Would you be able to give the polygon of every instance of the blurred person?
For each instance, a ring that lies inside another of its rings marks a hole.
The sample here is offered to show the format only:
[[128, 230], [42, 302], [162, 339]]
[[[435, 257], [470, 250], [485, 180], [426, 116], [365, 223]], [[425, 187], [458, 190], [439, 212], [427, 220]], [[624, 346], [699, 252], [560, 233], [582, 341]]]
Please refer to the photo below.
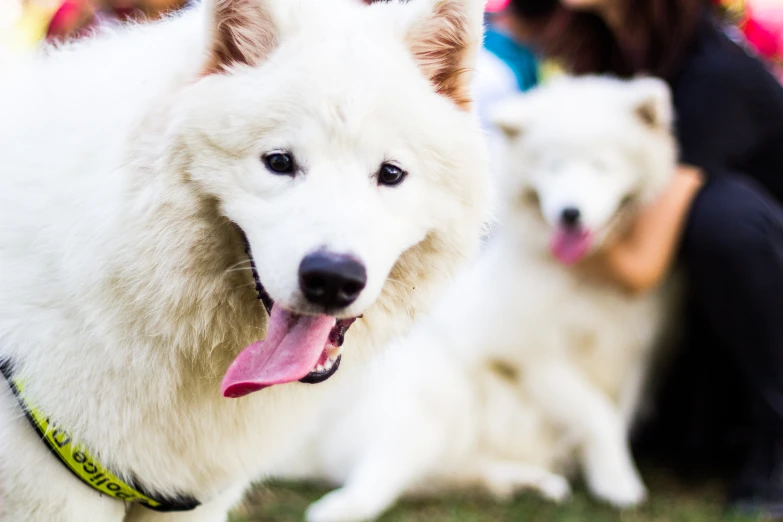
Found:
[[474, 86], [475, 98], [479, 115], [486, 128], [491, 131], [489, 123], [489, 110], [495, 103], [513, 94], [530, 89], [538, 83], [538, 65], [536, 59], [527, 47], [521, 44], [508, 29], [507, 17], [512, 16], [507, 10], [508, 0], [490, 0], [487, 4], [487, 24], [483, 47], [480, 51]]
[[[617, 238], [602, 261], [608, 275], [630, 291], [642, 292], [657, 284], [675, 261], [680, 261], [688, 278], [687, 343], [667, 376], [660, 404], [662, 439], [680, 445], [679, 459], [721, 437], [743, 435], [744, 446], [730, 496], [731, 508], [783, 516], [783, 266], [783, 89], [762, 62], [729, 38], [702, 0], [512, 0], [510, 8], [523, 15], [524, 21], [516, 24], [516, 34], [527, 38], [573, 73], [610, 73], [626, 77], [645, 73], [666, 79], [672, 89], [677, 118], [681, 166], [666, 193], [644, 211], [627, 235]], [[535, 6], [535, 17], [522, 14]], [[723, 414], [722, 423], [707, 422]], [[716, 415], [705, 414], [705, 408], [712, 408]]]

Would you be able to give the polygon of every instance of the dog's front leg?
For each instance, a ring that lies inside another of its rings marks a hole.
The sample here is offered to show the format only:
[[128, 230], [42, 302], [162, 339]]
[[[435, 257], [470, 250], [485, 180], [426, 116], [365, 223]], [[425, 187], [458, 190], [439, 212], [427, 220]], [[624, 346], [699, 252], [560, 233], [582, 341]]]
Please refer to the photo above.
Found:
[[523, 380], [534, 400], [551, 419], [577, 434], [581, 443], [583, 471], [590, 489], [597, 496], [618, 507], [632, 506], [644, 501], [646, 491], [632, 458], [627, 440], [626, 425], [619, 411], [606, 396], [588, 382], [580, 371], [563, 358], [549, 357], [538, 361], [527, 369]]
[[649, 364], [645, 359], [637, 363], [629, 372], [624, 386], [621, 390], [619, 401], [619, 408], [625, 427], [626, 433], [631, 434], [640, 412], [640, 408], [644, 407], [642, 401], [646, 394], [648, 384], [646, 380], [649, 372]]
[[443, 448], [448, 446], [449, 429], [436, 425], [427, 424], [426, 419], [408, 418], [396, 418], [363, 454], [350, 474], [344, 486], [329, 493], [308, 508], [306, 518], [307, 522], [355, 522], [375, 520], [401, 497], [440, 466], [443, 459]]
[[560, 502], [570, 495], [570, 486], [568, 481], [565, 477], [556, 474], [543, 467], [516, 461], [491, 458], [480, 458], [477, 464], [477, 474], [481, 483], [486, 487], [491, 494], [500, 500], [507, 500], [519, 491], [526, 490], [535, 490], [551, 501]]

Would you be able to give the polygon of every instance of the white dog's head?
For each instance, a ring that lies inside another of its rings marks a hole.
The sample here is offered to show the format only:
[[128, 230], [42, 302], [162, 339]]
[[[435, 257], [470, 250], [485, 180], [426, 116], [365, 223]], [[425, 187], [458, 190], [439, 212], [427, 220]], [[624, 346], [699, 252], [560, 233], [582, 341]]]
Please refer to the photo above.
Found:
[[360, 0], [216, 0], [212, 12], [209, 54], [202, 77], [178, 99], [172, 133], [189, 184], [202, 195], [215, 201], [221, 212], [241, 229], [248, 243], [257, 285], [271, 316], [266, 340], [247, 347], [224, 378], [224, 395], [237, 397], [270, 385], [294, 381], [320, 382], [335, 372], [346, 327], [378, 300], [394, 269], [402, 265], [423, 269], [409, 257], [439, 241], [439, 248], [460, 251], [477, 235], [484, 210], [486, 156], [480, 128], [470, 108], [471, 69], [482, 40], [483, 0], [421, 0], [364, 5]]
[[676, 144], [672, 131], [672, 112], [669, 88], [664, 82], [654, 79], [621, 80], [604, 77], [570, 78], [566, 77], [501, 104], [495, 109], [495, 122], [508, 138], [506, 202], [505, 220], [519, 220], [527, 242], [533, 242], [536, 248], [549, 248], [555, 257], [565, 264], [575, 263], [597, 250], [611, 230], [626, 221], [622, 217], [639, 203], [646, 203], [663, 189], [675, 170]]

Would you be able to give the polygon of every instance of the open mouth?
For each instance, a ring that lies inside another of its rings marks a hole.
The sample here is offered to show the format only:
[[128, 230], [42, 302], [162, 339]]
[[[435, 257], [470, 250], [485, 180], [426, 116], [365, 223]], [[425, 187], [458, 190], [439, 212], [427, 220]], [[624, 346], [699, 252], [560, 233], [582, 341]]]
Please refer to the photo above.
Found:
[[342, 347], [346, 331], [357, 318], [338, 319], [328, 315], [306, 315], [293, 312], [275, 304], [262, 285], [248, 244], [245, 239], [247, 253], [250, 260], [258, 297], [263, 303], [270, 317], [266, 338], [245, 348], [232, 363], [223, 379], [221, 390], [225, 397], [238, 398], [271, 386], [296, 381], [313, 384], [323, 382], [335, 374], [340, 365]]
[[561, 222], [557, 227], [550, 242], [550, 249], [553, 255], [563, 264], [570, 265], [577, 263], [586, 257], [593, 249], [598, 238], [605, 235], [615, 228], [622, 225], [633, 212], [636, 207], [636, 195], [632, 193], [623, 198], [611, 218], [598, 229], [590, 229], [585, 227], [580, 223]]
[[550, 249], [553, 255], [562, 263], [566, 265], [571, 265], [580, 261], [589, 253], [593, 243], [593, 235], [588, 230], [581, 227], [566, 227], [561, 225], [556, 230], [550, 244]]

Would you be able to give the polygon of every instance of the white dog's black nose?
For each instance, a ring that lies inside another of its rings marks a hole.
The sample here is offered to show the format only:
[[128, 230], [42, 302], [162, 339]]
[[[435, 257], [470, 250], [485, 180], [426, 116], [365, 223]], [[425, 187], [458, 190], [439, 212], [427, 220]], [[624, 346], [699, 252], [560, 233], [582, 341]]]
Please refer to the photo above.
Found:
[[350, 256], [320, 251], [307, 255], [300, 264], [299, 271], [299, 280], [300, 288], [306, 299], [311, 303], [329, 309], [343, 308], [353, 303], [365, 287], [367, 280], [366, 270], [363, 264]]
[[581, 214], [580, 210], [575, 207], [567, 207], [562, 210], [561, 217], [561, 222], [565, 227], [570, 228], [574, 228], [578, 226], [580, 222]]

